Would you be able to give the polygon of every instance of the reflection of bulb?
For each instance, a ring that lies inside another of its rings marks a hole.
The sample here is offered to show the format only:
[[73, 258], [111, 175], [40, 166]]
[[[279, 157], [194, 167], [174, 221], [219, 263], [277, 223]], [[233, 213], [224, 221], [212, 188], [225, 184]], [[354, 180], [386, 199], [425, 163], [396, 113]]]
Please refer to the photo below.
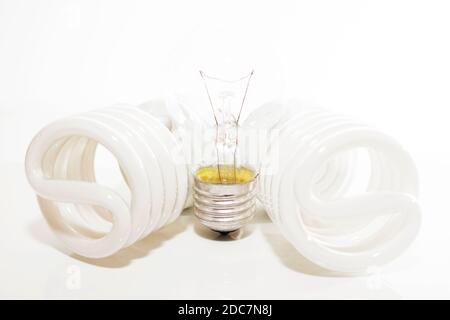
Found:
[[194, 195], [194, 212], [203, 224], [214, 230], [221, 232], [230, 232], [240, 228], [253, 218], [255, 203], [255, 181], [256, 175], [253, 170], [241, 164], [238, 150], [239, 122], [250, 80], [253, 75], [253, 71], [246, 76], [236, 80], [224, 80], [208, 76], [200, 72], [203, 79], [211, 108], [214, 116], [215, 128], [214, 142], [215, 150], [215, 160], [199, 165], [194, 174], [195, 178]]

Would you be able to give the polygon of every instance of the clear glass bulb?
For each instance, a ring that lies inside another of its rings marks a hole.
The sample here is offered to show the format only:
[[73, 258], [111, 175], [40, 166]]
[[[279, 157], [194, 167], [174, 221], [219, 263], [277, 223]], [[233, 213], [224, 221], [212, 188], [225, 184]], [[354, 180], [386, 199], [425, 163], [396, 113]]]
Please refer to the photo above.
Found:
[[253, 71], [243, 77], [232, 80], [225, 80], [207, 75], [201, 70], [200, 75], [202, 76], [215, 123], [215, 135], [214, 140], [216, 156], [216, 162], [210, 166], [202, 168], [200, 177], [209, 182], [225, 184], [240, 183], [246, 182], [252, 175], [249, 173], [250, 169], [241, 166], [238, 146], [239, 136], [239, 122]]

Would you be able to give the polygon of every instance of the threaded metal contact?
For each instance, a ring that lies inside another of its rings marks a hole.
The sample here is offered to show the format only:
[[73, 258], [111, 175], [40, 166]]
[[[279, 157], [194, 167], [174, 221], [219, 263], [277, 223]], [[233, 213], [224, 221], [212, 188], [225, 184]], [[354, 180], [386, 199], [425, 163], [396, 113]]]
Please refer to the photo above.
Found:
[[223, 233], [231, 232], [239, 229], [249, 222], [253, 217], [255, 212], [256, 178], [247, 182], [232, 184], [221, 184], [202, 181], [198, 177], [194, 177], [194, 212], [202, 224], [211, 229]]

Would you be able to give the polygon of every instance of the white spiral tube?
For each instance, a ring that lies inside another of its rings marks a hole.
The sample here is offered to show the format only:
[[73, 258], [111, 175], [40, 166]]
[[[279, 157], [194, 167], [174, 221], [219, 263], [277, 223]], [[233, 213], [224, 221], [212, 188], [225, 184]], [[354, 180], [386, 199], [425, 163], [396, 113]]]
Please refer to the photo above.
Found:
[[[344, 116], [336, 115], [317, 108], [302, 108], [298, 103], [287, 107], [279, 104], [269, 104], [255, 111], [246, 121], [247, 126], [263, 126], [270, 131], [278, 131], [266, 152], [268, 162], [261, 166], [258, 188], [259, 197], [274, 223], [301, 254], [318, 265], [331, 270], [346, 273], [359, 273], [388, 262], [403, 252], [416, 236], [420, 225], [420, 210], [416, 201], [418, 193], [417, 173], [410, 156], [391, 138], [365, 125], [360, 124]], [[353, 163], [355, 151], [364, 149], [369, 160], [370, 177], [364, 191], [357, 194], [351, 194], [352, 181], [356, 180]], [[273, 170], [273, 161], [277, 161], [277, 170]]]
[[[66, 246], [79, 255], [92, 258], [99, 258], [108, 256], [148, 235], [155, 230], [171, 222], [179, 216], [183, 209], [187, 198], [188, 182], [188, 173], [181, 149], [169, 129], [157, 118], [137, 107], [119, 106], [74, 116], [57, 121], [47, 126], [36, 135], [28, 150], [26, 158], [26, 171], [28, 179], [38, 196], [39, 203], [46, 218], [53, 230]], [[116, 157], [130, 194], [121, 194], [116, 190], [96, 183], [94, 162], [97, 144], [102, 145]], [[111, 227], [107, 233], [103, 233], [107, 226]]]

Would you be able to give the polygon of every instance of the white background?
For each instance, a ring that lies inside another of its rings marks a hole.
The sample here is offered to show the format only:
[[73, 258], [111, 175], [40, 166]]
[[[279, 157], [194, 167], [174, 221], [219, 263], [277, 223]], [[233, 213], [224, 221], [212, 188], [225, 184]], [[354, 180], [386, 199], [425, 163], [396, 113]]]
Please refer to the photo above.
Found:
[[[126, 1], [0, 0], [0, 298], [419, 298], [450, 298], [450, 214], [449, 210], [450, 152], [450, 1], [231, 1]], [[316, 103], [372, 124], [399, 140], [415, 159], [421, 180], [421, 201], [423, 212], [423, 224], [418, 238], [406, 253], [371, 277], [348, 278], [330, 277], [307, 262], [284, 240], [262, 211], [240, 240], [223, 241], [197, 225], [189, 211], [175, 223], [111, 258], [98, 261], [83, 260], [66, 254], [45, 224], [24, 175], [23, 160], [28, 143], [39, 128], [58, 117], [120, 102], [137, 103], [164, 96], [175, 80], [173, 71], [185, 57], [211, 57], [205, 64], [216, 63], [209, 52], [230, 50], [245, 63], [254, 63], [259, 82], [248, 105], [249, 110], [265, 99], [294, 97]]]

